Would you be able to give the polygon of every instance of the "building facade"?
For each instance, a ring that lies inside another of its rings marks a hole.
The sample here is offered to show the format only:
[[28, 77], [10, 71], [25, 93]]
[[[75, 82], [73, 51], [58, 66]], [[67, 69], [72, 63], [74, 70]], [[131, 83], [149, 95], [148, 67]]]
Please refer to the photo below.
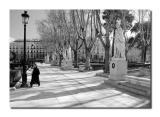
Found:
[[[46, 53], [46, 52], [42, 45], [42, 42], [39, 40], [33, 39], [35, 40], [26, 40], [26, 61], [43, 61], [45, 59]], [[12, 52], [16, 54], [16, 58], [15, 61], [17, 62], [21, 62], [19, 61], [23, 60], [24, 52], [24, 41], [22, 40], [16, 40], [10, 43], [10, 52]]]

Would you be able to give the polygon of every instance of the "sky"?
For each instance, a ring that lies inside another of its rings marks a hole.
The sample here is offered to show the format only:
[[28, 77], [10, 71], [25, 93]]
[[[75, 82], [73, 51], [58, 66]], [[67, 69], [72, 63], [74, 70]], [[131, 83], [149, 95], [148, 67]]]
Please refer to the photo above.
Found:
[[[22, 23], [22, 19], [21, 14], [25, 11], [23, 10], [10, 10], [10, 41], [17, 39], [23, 39], [24, 37], [24, 27]], [[29, 39], [35, 39], [39, 38], [39, 33], [38, 35], [36, 23], [38, 20], [42, 20], [46, 18], [47, 14], [46, 10], [27, 10], [30, 17], [29, 16], [29, 21], [27, 25], [26, 32], [26, 38]]]

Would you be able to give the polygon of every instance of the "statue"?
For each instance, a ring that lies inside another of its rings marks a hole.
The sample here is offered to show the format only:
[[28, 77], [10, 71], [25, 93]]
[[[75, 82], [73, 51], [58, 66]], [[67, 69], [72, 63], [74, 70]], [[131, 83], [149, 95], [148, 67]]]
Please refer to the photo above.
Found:
[[113, 51], [113, 57], [110, 62], [110, 79], [113, 80], [124, 80], [125, 76], [127, 73], [127, 62], [125, 58], [125, 39], [123, 33], [123, 31], [121, 27], [121, 21], [119, 18], [116, 22], [115, 38], [114, 39], [114, 46], [112, 46], [114, 50]]
[[72, 69], [72, 53], [70, 45], [69, 47], [64, 49], [63, 54], [64, 59], [62, 61], [62, 67], [60, 68], [65, 69], [69, 69], [67, 70]]
[[119, 18], [116, 22], [115, 38], [114, 43], [114, 56], [112, 57], [117, 58], [124, 58], [125, 60], [125, 39], [123, 35], [123, 31], [121, 27], [121, 21]]

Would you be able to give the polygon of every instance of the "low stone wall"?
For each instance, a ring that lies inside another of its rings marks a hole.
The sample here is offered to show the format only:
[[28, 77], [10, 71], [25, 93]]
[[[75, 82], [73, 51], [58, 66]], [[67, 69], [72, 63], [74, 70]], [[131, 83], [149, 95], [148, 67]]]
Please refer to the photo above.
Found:
[[63, 66], [59, 68], [62, 70], [73, 70], [75, 68], [72, 66]]
[[105, 84], [111, 85], [120, 89], [122, 89], [136, 94], [145, 96], [150, 98], [151, 96], [151, 88], [150, 79], [146, 78], [137, 77], [133, 76], [129, 76], [125, 75], [123, 80], [114, 80], [106, 78], [105, 82], [104, 80]]
[[150, 83], [150, 79], [146, 78], [137, 77], [133, 76], [130, 76], [126, 75], [125, 78], [125, 80], [132, 84], [134, 84], [147, 87], [150, 88], [151, 84]]
[[136, 94], [145, 96], [150, 97], [151, 97], [151, 82], [149, 78], [147, 78], [132, 76], [124, 75], [124, 76], [123, 80], [115, 80], [109, 79], [109, 74], [103, 73], [104, 72], [100, 73], [97, 73], [96, 76], [106, 77], [104, 78], [106, 78], [104, 82], [105, 82], [105, 84], [111, 85], [118, 88], [118, 89], [122, 89]]
[[109, 78], [109, 73], [108, 73], [100, 72], [102, 73], [97, 73], [96, 76], [101, 76], [102, 77]]

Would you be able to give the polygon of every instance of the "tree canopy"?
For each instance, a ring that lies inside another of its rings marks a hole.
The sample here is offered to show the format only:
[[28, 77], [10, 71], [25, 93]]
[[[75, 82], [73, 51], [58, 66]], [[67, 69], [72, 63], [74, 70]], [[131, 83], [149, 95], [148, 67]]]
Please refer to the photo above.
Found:
[[[130, 47], [131, 47], [135, 46], [140, 49], [143, 47], [143, 43], [145, 40], [146, 46], [151, 46], [151, 42], [152, 30], [151, 22], [149, 21], [145, 22], [142, 23], [138, 22], [133, 26], [133, 28], [131, 30], [132, 34], [133, 32], [137, 34], [136, 35], [135, 37], [131, 37], [129, 40]], [[144, 41], [141, 36], [142, 32], [143, 29], [143, 31]], [[141, 26], [143, 28], [141, 31]]]

